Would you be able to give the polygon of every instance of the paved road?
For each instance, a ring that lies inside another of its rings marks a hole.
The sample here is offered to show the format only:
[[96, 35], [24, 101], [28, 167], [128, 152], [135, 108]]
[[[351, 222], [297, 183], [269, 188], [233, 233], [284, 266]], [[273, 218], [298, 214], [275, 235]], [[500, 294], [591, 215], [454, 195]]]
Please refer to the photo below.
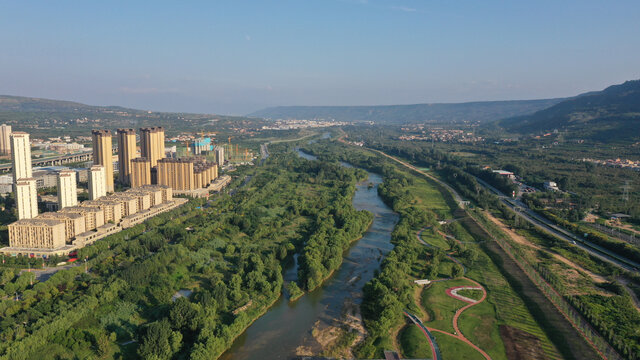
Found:
[[527, 221], [538, 228], [560, 239], [571, 243], [581, 248], [591, 254], [601, 259], [630, 271], [638, 271], [640, 264], [610, 251], [602, 247], [576, 235], [556, 225], [552, 222], [536, 213], [525, 204], [520, 201], [516, 200], [510, 198], [494, 187], [479, 178], [476, 178], [479, 184], [485, 187], [494, 193], [500, 198], [501, 202], [510, 208]]
[[[579, 247], [602, 260], [618, 266], [630, 271], [639, 272], [640, 264], [631, 260], [614, 253], [602, 247], [575, 235], [566, 230], [559, 227], [547, 219], [539, 215], [533, 211], [525, 204], [520, 201], [510, 199], [497, 189], [484, 181], [476, 177], [479, 184], [487, 188], [498, 196], [503, 203], [518, 213], [524, 219], [538, 228], [560, 239], [571, 243]], [[376, 149], [366, 148], [393, 160], [435, 181], [447, 189], [458, 203], [460, 207], [463, 207], [462, 200], [460, 196], [451, 186], [429, 174], [418, 169], [414, 166]], [[517, 210], [522, 209], [522, 211]]]
[[405, 310], [404, 314], [411, 319], [414, 324], [420, 327], [428, 341], [430, 345], [432, 353], [432, 359], [437, 360], [442, 360], [441, 354], [435, 338], [428, 329], [422, 322], [418, 317], [406, 311]]
[[268, 158], [269, 154], [268, 149], [267, 147], [268, 143], [263, 143], [265, 144], [261, 144], [261, 149], [260, 147], [261, 155], [261, 163], [259, 164], [263, 165], [266, 159]]

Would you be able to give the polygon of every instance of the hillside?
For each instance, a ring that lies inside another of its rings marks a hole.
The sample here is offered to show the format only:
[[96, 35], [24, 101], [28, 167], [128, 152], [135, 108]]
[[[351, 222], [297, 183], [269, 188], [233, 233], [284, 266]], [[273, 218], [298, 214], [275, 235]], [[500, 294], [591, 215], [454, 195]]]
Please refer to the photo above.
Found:
[[92, 112], [92, 113], [121, 111], [125, 111], [131, 113], [141, 113], [145, 111], [113, 106], [94, 106], [68, 101], [26, 97], [2, 95], [0, 95], [0, 111], [7, 112], [44, 112], [85, 113]]
[[640, 140], [640, 80], [635, 80], [611, 86], [601, 91], [591, 92], [565, 100], [548, 108], [526, 116], [514, 117], [501, 120], [495, 123], [500, 127], [509, 132], [521, 134], [543, 132], [556, 129], [570, 132], [574, 136], [606, 142], [614, 140], [626, 140], [635, 141]]
[[488, 122], [503, 118], [530, 114], [558, 103], [564, 99], [545, 99], [541, 100], [494, 101], [480, 102], [400, 105], [376, 106], [284, 106], [268, 108], [247, 115], [251, 116], [275, 119], [334, 119], [338, 121], [371, 121], [381, 124], [397, 124], [423, 122], [441, 123]]
[[260, 119], [251, 119], [239, 117], [204, 114], [156, 112], [132, 109], [115, 106], [94, 106], [74, 102], [26, 97], [0, 95], [0, 122], [12, 125], [14, 130], [27, 131], [34, 136], [50, 136], [88, 134], [91, 129], [100, 128], [113, 129], [127, 127], [163, 126], [169, 134], [184, 131], [220, 130], [230, 127], [240, 126], [249, 128], [262, 126]]

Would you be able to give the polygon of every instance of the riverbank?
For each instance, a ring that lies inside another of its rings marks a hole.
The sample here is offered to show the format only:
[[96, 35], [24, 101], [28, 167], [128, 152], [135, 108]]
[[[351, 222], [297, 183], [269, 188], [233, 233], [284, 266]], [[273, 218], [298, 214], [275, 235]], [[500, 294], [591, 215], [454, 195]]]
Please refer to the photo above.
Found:
[[[378, 196], [377, 187], [382, 181], [382, 177], [374, 173], [368, 173], [368, 179], [356, 185], [357, 189], [351, 201], [356, 210], [366, 210], [373, 214], [362, 235], [350, 241], [349, 246], [342, 254], [342, 265], [324, 277], [321, 285], [291, 302], [283, 298], [258, 319], [241, 335], [221, 358], [225, 360], [268, 359], [285, 359], [303, 355], [314, 356], [335, 354], [333, 357], [351, 358], [351, 349], [362, 341], [366, 333], [359, 310], [362, 299], [362, 288], [373, 276], [385, 255], [392, 249], [391, 240], [391, 231], [399, 218]], [[296, 271], [295, 266], [287, 269], [285, 282], [295, 279]], [[369, 188], [369, 182], [375, 185]]]

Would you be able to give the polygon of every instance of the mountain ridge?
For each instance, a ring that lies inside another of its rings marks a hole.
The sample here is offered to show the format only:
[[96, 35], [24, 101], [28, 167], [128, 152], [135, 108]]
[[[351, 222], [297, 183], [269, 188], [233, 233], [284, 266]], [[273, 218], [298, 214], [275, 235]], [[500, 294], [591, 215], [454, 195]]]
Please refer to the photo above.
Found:
[[503, 118], [529, 114], [556, 104], [560, 102], [566, 98], [556, 98], [552, 99], [522, 100], [487, 101], [480, 101], [457, 103], [431, 103], [396, 105], [330, 106], [280, 106], [267, 108], [248, 114], [250, 116], [277, 119], [311, 119], [315, 118], [332, 119], [339, 121], [371, 121], [381, 124], [395, 124], [430, 121], [441, 122], [488, 122]]
[[600, 91], [593, 91], [570, 98], [529, 115], [519, 116], [498, 120], [494, 124], [508, 132], [521, 134], [543, 132], [557, 129], [572, 132], [575, 136], [604, 141], [613, 136], [623, 139], [640, 138], [640, 80], [630, 80], [620, 84], [612, 85]]

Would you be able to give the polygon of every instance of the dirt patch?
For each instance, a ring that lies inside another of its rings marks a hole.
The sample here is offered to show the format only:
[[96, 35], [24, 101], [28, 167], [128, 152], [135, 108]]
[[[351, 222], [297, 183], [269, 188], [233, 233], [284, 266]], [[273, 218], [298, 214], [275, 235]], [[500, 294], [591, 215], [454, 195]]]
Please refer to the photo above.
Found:
[[486, 216], [515, 242], [521, 245], [527, 246], [537, 250], [543, 250], [550, 254], [557, 260], [590, 277], [595, 283], [603, 283], [608, 281], [607, 279], [584, 268], [564, 257], [556, 253], [550, 252], [531, 242], [523, 236], [517, 233], [508, 227], [490, 213], [485, 211]]
[[539, 359], [542, 360], [546, 358], [539, 340], [538, 338], [522, 330], [506, 325], [501, 325], [499, 328], [499, 332], [505, 346], [507, 359], [512, 360], [535, 360]]
[[413, 293], [414, 301], [417, 307], [419, 308], [421, 313], [419, 317], [424, 322], [426, 322], [430, 320], [428, 313], [422, 306], [421, 299], [421, 295], [424, 288], [423, 286], [416, 286]]
[[364, 340], [366, 333], [359, 307], [352, 299], [348, 299], [343, 306], [343, 312], [340, 319], [336, 319], [329, 325], [318, 320], [314, 325], [311, 332], [313, 339], [319, 345], [320, 351], [318, 351], [311, 346], [299, 346], [296, 350], [296, 355], [301, 356], [314, 356], [321, 355], [336, 358], [354, 358], [353, 350], [358, 344]]

